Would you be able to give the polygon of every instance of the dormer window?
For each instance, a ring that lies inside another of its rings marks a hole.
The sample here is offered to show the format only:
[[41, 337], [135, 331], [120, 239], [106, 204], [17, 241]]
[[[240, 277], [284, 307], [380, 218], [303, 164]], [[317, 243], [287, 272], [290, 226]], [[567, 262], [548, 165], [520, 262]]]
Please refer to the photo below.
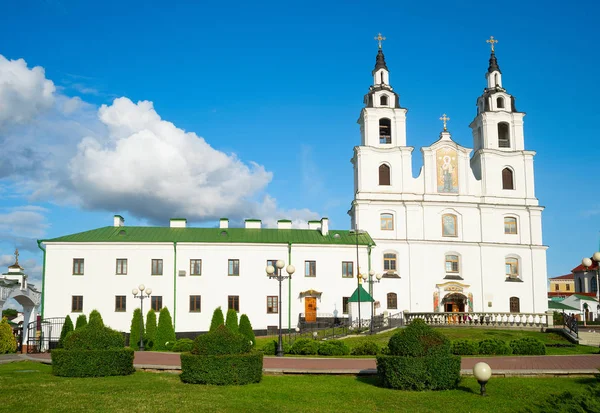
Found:
[[388, 104], [388, 97], [386, 95], [382, 95], [380, 98], [380, 105], [383, 106], [387, 106]]
[[380, 144], [391, 144], [391, 120], [387, 118], [383, 118], [379, 120], [379, 126]]
[[498, 97], [496, 103], [497, 108], [500, 109], [504, 109], [505, 107], [504, 103], [504, 99], [502, 97]]

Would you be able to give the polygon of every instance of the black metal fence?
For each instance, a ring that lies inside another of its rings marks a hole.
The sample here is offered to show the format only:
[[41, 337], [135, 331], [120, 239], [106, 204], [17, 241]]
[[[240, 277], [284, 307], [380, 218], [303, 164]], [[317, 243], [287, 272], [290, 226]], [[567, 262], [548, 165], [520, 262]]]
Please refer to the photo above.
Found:
[[38, 353], [47, 352], [57, 347], [65, 318], [56, 318], [38, 319], [32, 322], [26, 327], [28, 332], [27, 337], [27, 353]]
[[563, 312], [562, 314], [563, 318], [563, 325], [566, 330], [567, 330], [576, 337], [578, 337], [578, 322], [575, 315], [573, 314], [569, 315], [569, 314]]

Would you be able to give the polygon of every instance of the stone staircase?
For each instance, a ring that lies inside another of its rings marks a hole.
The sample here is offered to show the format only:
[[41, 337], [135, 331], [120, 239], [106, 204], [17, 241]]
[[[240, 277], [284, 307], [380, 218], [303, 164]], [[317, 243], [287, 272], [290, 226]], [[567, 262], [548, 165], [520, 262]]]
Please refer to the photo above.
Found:
[[592, 330], [591, 332], [585, 330], [585, 328], [580, 327], [579, 334], [578, 333], [579, 339], [579, 344], [589, 346], [600, 347], [600, 332]]

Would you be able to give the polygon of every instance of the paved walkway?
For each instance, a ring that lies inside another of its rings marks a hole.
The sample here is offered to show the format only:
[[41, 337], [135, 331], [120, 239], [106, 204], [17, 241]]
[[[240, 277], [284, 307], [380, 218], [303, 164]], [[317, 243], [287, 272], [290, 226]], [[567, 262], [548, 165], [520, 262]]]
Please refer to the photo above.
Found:
[[[568, 356], [541, 356], [497, 357], [463, 357], [461, 363], [462, 375], [472, 375], [472, 368], [478, 361], [483, 361], [490, 365], [494, 375], [506, 376], [549, 375], [585, 375], [596, 374], [600, 368], [600, 355], [572, 355]], [[374, 358], [310, 358], [288, 357], [280, 358], [268, 356], [264, 358], [264, 369], [266, 373], [293, 374], [307, 373], [312, 374], [374, 374], [376, 370], [376, 362]], [[146, 352], [135, 352], [134, 366], [141, 369], [175, 371], [180, 370], [180, 360], [179, 353]], [[11, 362], [17, 358], [44, 361], [50, 361], [50, 354], [34, 354], [30, 355], [9, 355]], [[1, 361], [7, 356], [0, 356]]]

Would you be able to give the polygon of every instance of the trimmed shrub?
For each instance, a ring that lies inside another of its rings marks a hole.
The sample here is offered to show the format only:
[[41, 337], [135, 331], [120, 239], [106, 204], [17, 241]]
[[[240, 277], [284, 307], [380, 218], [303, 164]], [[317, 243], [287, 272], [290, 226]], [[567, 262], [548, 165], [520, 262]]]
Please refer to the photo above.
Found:
[[171, 350], [171, 351], [176, 352], [188, 352], [192, 351], [194, 343], [195, 342], [191, 339], [187, 338], [183, 338], [176, 341]]
[[228, 309], [225, 324], [231, 331], [235, 332], [239, 332], [237, 313], [234, 309]]
[[504, 340], [498, 339], [492, 338], [494, 339], [484, 339], [479, 342], [479, 355], [506, 355], [511, 354], [511, 348]]
[[85, 315], [86, 314], [80, 314], [76, 320], [76, 324], [75, 329], [76, 330], [87, 325], [87, 319]]
[[145, 335], [146, 346], [148, 350], [152, 350], [155, 342], [157, 327], [157, 320], [155, 311], [152, 309], [150, 309], [147, 314], [146, 322]]
[[541, 340], [531, 337], [525, 337], [518, 339], [512, 340], [509, 344], [513, 354], [526, 355], [546, 355], [546, 348], [544, 344]]
[[318, 350], [318, 355], [331, 356], [335, 356], [350, 355], [350, 349], [347, 344], [343, 341], [339, 340], [328, 340], [320, 342]]
[[452, 354], [457, 355], [477, 355], [479, 352], [479, 344], [476, 340], [463, 339], [460, 339], [452, 341], [451, 346], [451, 350]]
[[209, 331], [215, 331], [220, 325], [224, 325], [225, 323], [224, 317], [222, 312], [221, 307], [218, 307], [214, 310]]
[[293, 342], [290, 351], [291, 354], [302, 355], [317, 355], [319, 351], [319, 341], [314, 340], [310, 339], [298, 339]]
[[130, 328], [129, 347], [135, 350], [140, 350], [140, 339], [143, 337], [144, 333], [143, 319], [141, 311], [139, 308], [136, 308], [133, 313], [133, 315]]
[[217, 355], [240, 354], [251, 352], [251, 346], [249, 340], [242, 334], [233, 332], [223, 325], [218, 327], [215, 331], [195, 337], [192, 354], [199, 355]]
[[[263, 360], [263, 356], [259, 351], [245, 354], [237, 354], [207, 355], [199, 356], [187, 353], [181, 353], [181, 363], [182, 371], [180, 378], [183, 382], [188, 383], [222, 385], [240, 385], [260, 382], [262, 378]], [[247, 341], [245, 337], [243, 341]]]
[[[266, 355], [276, 355], [277, 346], [278, 344], [278, 340], [271, 340], [264, 344], [262, 348], [259, 350], [261, 351]], [[288, 342], [284, 341], [282, 342], [283, 352], [286, 354], [291, 354], [291, 346]]]
[[390, 355], [400, 356], [421, 357], [437, 353], [450, 354], [450, 340], [443, 334], [434, 330], [430, 327], [421, 319], [414, 319], [408, 327], [400, 330], [391, 337], [388, 344]]
[[251, 324], [247, 315], [246, 314], [242, 314], [240, 318], [239, 327], [239, 332], [245, 336], [248, 340], [252, 342], [252, 347], [254, 347], [256, 342], [255, 334], [254, 333]]
[[173, 346], [176, 341], [176, 338], [171, 316], [167, 307], [163, 307], [159, 314], [159, 318], [154, 345], [153, 349], [157, 351], [167, 351]]
[[119, 332], [106, 327], [95, 328], [93, 324], [88, 324], [87, 326], [77, 329], [68, 335], [67, 336], [64, 341], [64, 350], [103, 350], [124, 348], [124, 340], [123, 335]]
[[88, 325], [92, 325], [96, 327], [104, 327], [104, 325], [103, 320], [98, 310], [93, 309], [95, 310], [92, 310], [89, 316], [89, 318]]
[[70, 332], [74, 331], [74, 329], [72, 321], [69, 315], [67, 315], [61, 331], [60, 337], [58, 343], [58, 348], [63, 348], [64, 344], [64, 341], [66, 337]]
[[372, 340], [363, 340], [353, 348], [351, 352], [352, 355], [376, 355], [380, 353], [381, 349], [379, 345], [374, 341]]
[[[7, 318], [4, 316], [0, 322], [0, 354], [13, 353], [17, 350], [17, 343], [12, 331], [12, 329], [8, 322]], [[24, 327], [27, 328], [27, 326]]]
[[55, 349], [51, 351], [52, 363], [52, 371], [54, 375], [68, 377], [100, 377], [107, 376], [128, 375], [134, 373], [135, 369], [133, 366], [134, 352], [131, 348], [116, 348], [105, 350], [77, 350]]

